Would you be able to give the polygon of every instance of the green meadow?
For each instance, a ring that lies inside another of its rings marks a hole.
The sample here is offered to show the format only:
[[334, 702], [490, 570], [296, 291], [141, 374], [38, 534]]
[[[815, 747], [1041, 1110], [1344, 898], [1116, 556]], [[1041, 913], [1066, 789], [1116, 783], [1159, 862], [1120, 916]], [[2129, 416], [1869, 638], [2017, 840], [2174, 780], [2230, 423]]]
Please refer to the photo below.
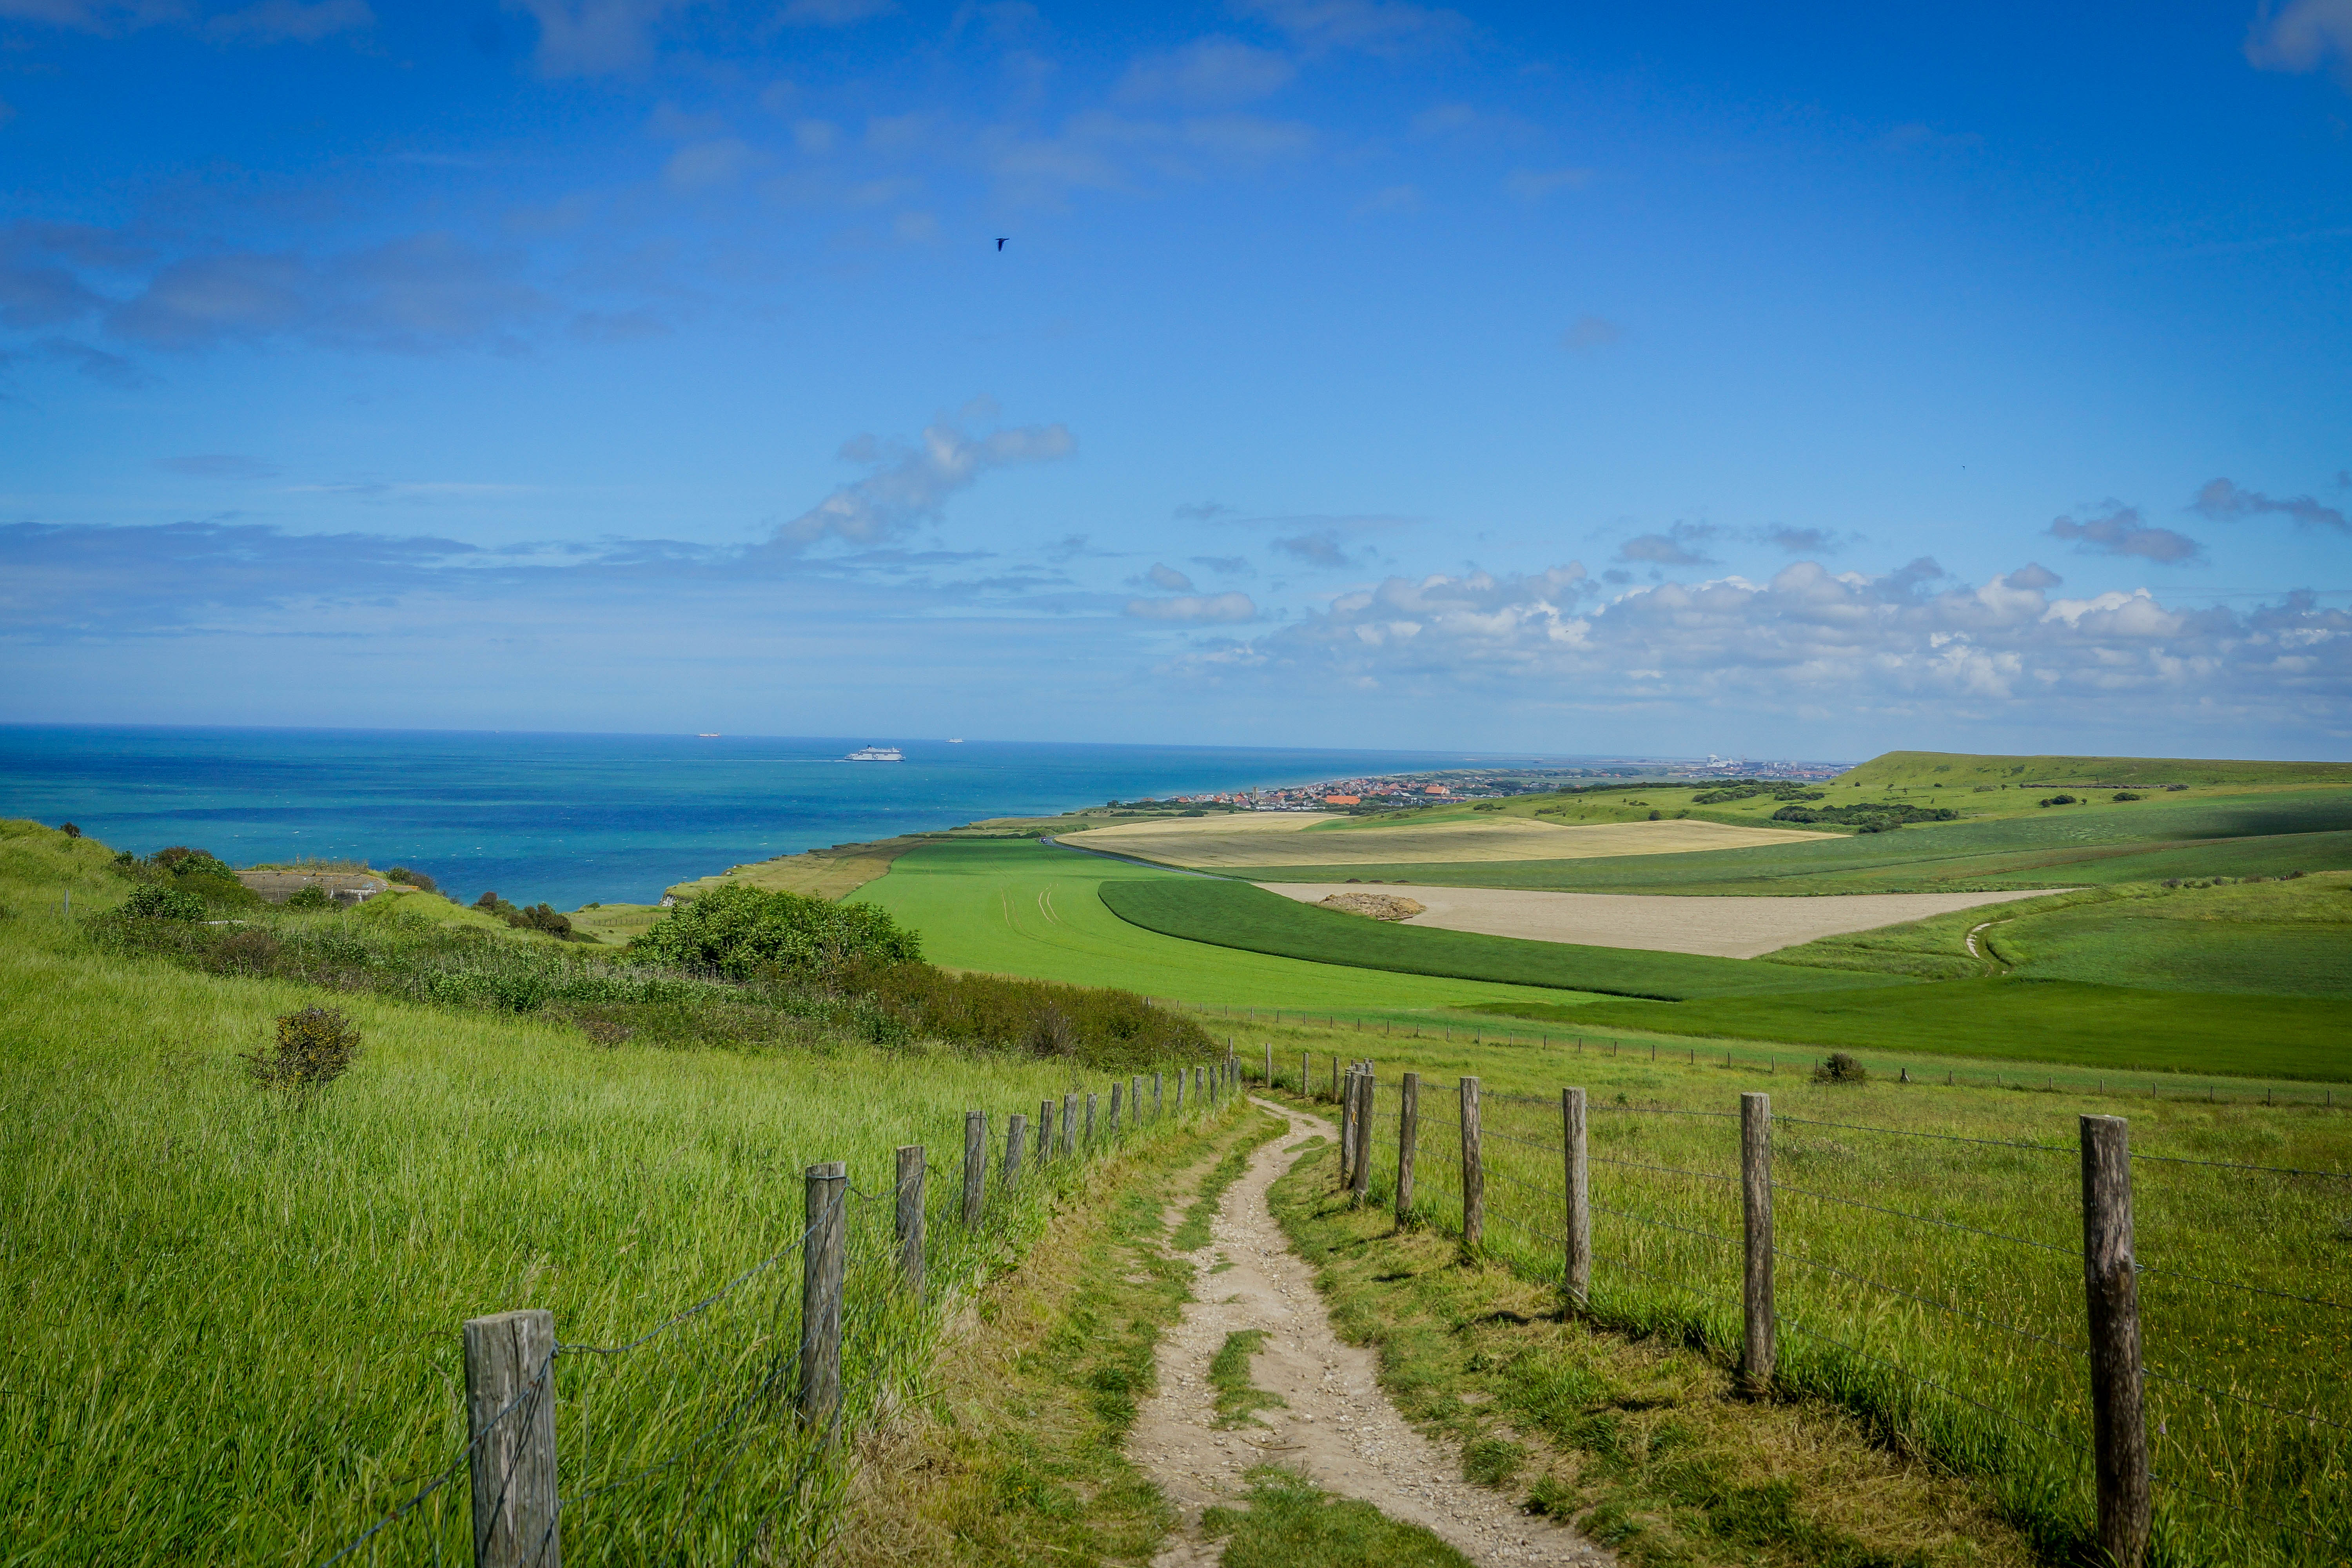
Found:
[[921, 933], [928, 959], [953, 968], [1033, 976], [1084, 984], [1115, 984], [1150, 995], [1221, 1005], [1314, 1008], [1355, 1012], [1471, 1006], [1480, 1004], [1554, 1000], [1557, 994], [1538, 987], [1402, 973], [1244, 952], [1163, 935], [1122, 921], [1105, 905], [1100, 891], [1106, 885], [1159, 881], [1210, 884], [1196, 879], [1022, 839], [932, 843], [899, 855], [887, 873], [852, 896], [875, 904]]
[[[2342, 1279], [2352, 1180], [2304, 1173], [2352, 1171], [2352, 1121], [2343, 1110], [2102, 1094], [2084, 1080], [2054, 1091], [1893, 1081], [1820, 1083], [1796, 1065], [1643, 1053], [1458, 1037], [1451, 1043], [1287, 1026], [1265, 1030], [1283, 1086], [1296, 1089], [1302, 1048], [1320, 1093], [1331, 1058], [1375, 1056], [1381, 1088], [1370, 1179], [1375, 1206], [1393, 1201], [1399, 1075], [1422, 1075], [1416, 1184], [1421, 1224], [1458, 1234], [1461, 1210], [1455, 1084], [1465, 1074], [1482, 1079], [1487, 1252], [1538, 1279], [1560, 1280], [1559, 1089], [1578, 1084], [1590, 1095], [1595, 1316], [1631, 1335], [1700, 1345], [1728, 1364], [1739, 1343], [1738, 1095], [1761, 1090], [1772, 1100], [1781, 1381], [1793, 1393], [1860, 1411], [1880, 1434], [1982, 1478], [2051, 1561], [2079, 1561], [2091, 1512], [2076, 1150], [2078, 1115], [2111, 1113], [2131, 1121], [2136, 1228], [2163, 1563], [2329, 1563], [2352, 1552], [2352, 1391], [2341, 1374]], [[1488, 1354], [1498, 1401], [1603, 1454], [1627, 1413], [1551, 1361]]]

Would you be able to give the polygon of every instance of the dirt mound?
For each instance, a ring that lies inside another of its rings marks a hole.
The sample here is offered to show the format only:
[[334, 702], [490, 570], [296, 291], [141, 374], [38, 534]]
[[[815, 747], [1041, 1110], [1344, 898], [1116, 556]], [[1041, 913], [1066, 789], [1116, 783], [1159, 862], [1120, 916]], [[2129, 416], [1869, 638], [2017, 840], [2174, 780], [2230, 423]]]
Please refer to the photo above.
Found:
[[1318, 906], [1385, 921], [1402, 921], [1424, 912], [1424, 905], [1410, 898], [1373, 893], [1344, 892], [1329, 895], [1320, 900]]

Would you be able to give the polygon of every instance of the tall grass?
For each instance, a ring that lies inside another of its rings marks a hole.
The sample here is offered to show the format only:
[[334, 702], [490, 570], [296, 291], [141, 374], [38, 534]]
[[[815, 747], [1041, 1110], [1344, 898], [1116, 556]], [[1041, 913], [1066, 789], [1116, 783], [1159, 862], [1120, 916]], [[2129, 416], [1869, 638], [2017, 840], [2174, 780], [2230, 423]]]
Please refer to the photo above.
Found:
[[[1989, 1479], [2014, 1521], [2056, 1559], [2085, 1554], [2093, 1519], [2077, 1152], [2065, 1115], [1989, 1116], [1998, 1102], [1881, 1084], [1855, 1091], [1780, 1079], [1774, 1163], [1780, 1387], [1863, 1411], [1891, 1438]], [[2151, 1442], [2158, 1483], [2156, 1563], [2319, 1563], [2352, 1557], [2352, 1396], [2341, 1354], [2352, 1311], [2341, 1289], [2352, 1181], [2246, 1170], [2246, 1164], [2344, 1170], [2342, 1117], [2319, 1110], [2212, 1112], [2178, 1106], [2136, 1137], [2136, 1152], [2230, 1163], [2135, 1160], [2135, 1202]], [[1741, 1340], [1738, 1088], [1728, 1073], [1622, 1073], [1597, 1062], [1552, 1059], [1559, 1081], [1633, 1081], [1595, 1093], [1590, 1124], [1595, 1265], [1591, 1310], [1602, 1321], [1736, 1358]], [[1487, 1250], [1536, 1278], [1561, 1279], [1564, 1224], [1560, 1110], [1557, 1091], [1482, 1096]], [[1462, 1210], [1458, 1092], [1449, 1074], [1423, 1085], [1416, 1144], [1416, 1216], [1458, 1235]], [[1399, 1156], [1395, 1064], [1383, 1063], [1370, 1182], [1377, 1200], [1391, 1203]], [[1515, 1083], [1533, 1076], [1532, 1052], [1504, 1069]]]
[[[950, 1218], [964, 1109], [986, 1107], [999, 1155], [1006, 1114], [1072, 1088], [1108, 1089], [1072, 1063], [823, 1041], [789, 1052], [599, 1046], [554, 1021], [347, 992], [339, 998], [366, 1038], [357, 1066], [307, 1105], [255, 1088], [235, 1058], [265, 1037], [273, 1016], [317, 999], [317, 989], [273, 978], [215, 974], [92, 949], [61, 921], [24, 915], [0, 925], [0, 1505], [12, 1563], [319, 1563], [449, 1461], [464, 1441], [459, 1321], [520, 1306], [551, 1308], [566, 1343], [622, 1344], [793, 1245], [803, 1229], [803, 1167], [844, 1158], [863, 1197], [855, 1201], [845, 1378], [852, 1423], [919, 1395], [939, 1316], [895, 1295], [886, 1270], [892, 1146], [925, 1143], [934, 1158], [932, 1279], [945, 1292], [1015, 1257], [1066, 1168], [997, 1198], [989, 1229], [975, 1238]], [[798, 1264], [790, 1258], [625, 1357], [564, 1356], [556, 1363], [569, 1556], [611, 1562], [728, 1556], [761, 1532], [780, 1556], [824, 1533], [841, 1482], [838, 1468], [814, 1462], [775, 1397], [779, 1359], [794, 1342]], [[374, 1544], [382, 1562], [465, 1559], [464, 1491], [448, 1488]], [[688, 1445], [688, 1461], [635, 1473]]]

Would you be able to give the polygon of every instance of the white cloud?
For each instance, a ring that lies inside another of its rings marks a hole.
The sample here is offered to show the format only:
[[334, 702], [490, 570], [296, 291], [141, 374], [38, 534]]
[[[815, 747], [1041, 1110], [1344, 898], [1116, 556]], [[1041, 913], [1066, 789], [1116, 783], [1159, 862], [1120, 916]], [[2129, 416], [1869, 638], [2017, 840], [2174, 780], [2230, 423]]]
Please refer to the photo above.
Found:
[[1195, 585], [1191, 578], [1181, 571], [1160, 563], [1155, 563], [1145, 577], [1150, 585], [1171, 593], [1188, 594], [1192, 592]]
[[945, 500], [992, 469], [1018, 464], [1058, 460], [1075, 451], [1075, 439], [1063, 424], [998, 429], [983, 436], [974, 436], [943, 419], [927, 427], [913, 446], [885, 446], [864, 435], [845, 445], [840, 456], [873, 468], [867, 477], [837, 489], [823, 501], [777, 528], [774, 542], [790, 550], [803, 549], [830, 536], [850, 544], [873, 545], [898, 538], [939, 517]]
[[1796, 563], [1760, 585], [1737, 577], [1635, 589], [1608, 600], [1576, 563], [1535, 574], [1396, 577], [1334, 600], [1328, 611], [1177, 665], [1211, 679], [1249, 668], [1297, 692], [1409, 689], [1427, 697], [1486, 695], [1570, 707], [1669, 706], [1809, 715], [1913, 711], [1956, 722], [1994, 717], [2029, 722], [2113, 721], [2115, 702], [2130, 701], [2146, 722], [2169, 709], [2210, 723], [2260, 718], [2299, 724], [2352, 705], [2352, 614], [2323, 608], [2307, 594], [2247, 612], [2168, 607], [2148, 590], [2052, 600], [2056, 576], [2032, 564], [1975, 587], [1929, 591], [1945, 574], [1924, 559], [1874, 578]]
[[1641, 535], [1627, 541], [1619, 550], [1617, 559], [1622, 562], [1646, 563], [1658, 566], [1681, 566], [1710, 563], [1710, 559], [1700, 547], [1719, 531], [1714, 525], [1676, 522], [1664, 531]]
[[2339, 79], [2352, 89], [2352, 0], [2293, 0], [2273, 13], [2266, 5], [2251, 26], [2243, 47], [2245, 57], [2255, 68], [2296, 73], [2315, 71], [2332, 55]]
[[1253, 101], [1280, 89], [1293, 79], [1297, 69], [1286, 56], [1225, 37], [1202, 37], [1173, 51], [1142, 57], [1131, 65], [1114, 94], [1123, 101], [1140, 104], [1168, 103], [1186, 107], [1222, 107]]
[[1123, 611], [1130, 617], [1167, 621], [1208, 624], [1236, 624], [1256, 619], [1257, 609], [1250, 596], [1236, 591], [1210, 595], [1189, 595], [1165, 599], [1130, 599]]

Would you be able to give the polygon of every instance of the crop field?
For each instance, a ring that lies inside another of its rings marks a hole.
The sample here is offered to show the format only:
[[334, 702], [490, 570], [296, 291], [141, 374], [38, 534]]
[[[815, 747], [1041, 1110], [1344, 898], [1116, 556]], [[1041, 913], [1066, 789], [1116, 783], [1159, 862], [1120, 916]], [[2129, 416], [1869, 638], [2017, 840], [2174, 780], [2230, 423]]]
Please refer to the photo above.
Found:
[[1909, 984], [1894, 976], [1624, 948], [1582, 946], [1385, 922], [1312, 907], [1241, 882], [1171, 878], [1104, 882], [1099, 898], [1113, 913], [1148, 931], [1217, 946], [1410, 973], [1437, 973], [1551, 988], [1664, 999], [1830, 991]]
[[[1853, 895], [1835, 898], [1712, 898], [1636, 894], [1593, 894], [1513, 889], [1470, 889], [1413, 885], [1409, 896], [1425, 908], [1398, 924], [1531, 940], [1735, 958], [1757, 957], [1827, 936], [1863, 931], [2038, 896], [2030, 892]], [[1355, 884], [1271, 883], [1266, 890], [1308, 904], [1364, 890]]]
[[1150, 881], [1219, 884], [1104, 859], [1025, 839], [927, 844], [898, 858], [888, 873], [856, 893], [920, 933], [927, 959], [948, 967], [1123, 987], [1150, 995], [1237, 1006], [1316, 1007], [1357, 1012], [1559, 1000], [1559, 993], [1526, 986], [1385, 972], [1249, 952], [1160, 935], [1121, 921], [1103, 904], [1098, 889]]
[[1874, 835], [1809, 835], [1806, 842], [1680, 854], [1454, 865], [1441, 862], [1270, 862], [1224, 870], [1257, 881], [1324, 882], [1357, 877], [1385, 881], [1581, 890], [1772, 895], [1996, 889], [2352, 868], [2352, 789], [2330, 788], [2149, 799], [2034, 810], [2033, 815], [1918, 825]]
[[[1379, 1053], [1372, 1193], [1389, 1198], [1397, 1164], [1396, 1083], [1407, 1068], [1423, 1075], [1416, 1181], [1423, 1223], [1459, 1230], [1460, 1192], [1454, 1085], [1463, 1073], [1483, 1079], [1488, 1250], [1539, 1279], [1561, 1278], [1559, 1088], [1576, 1083], [1590, 1091], [1595, 1311], [1635, 1332], [1689, 1338], [1729, 1360], [1739, 1342], [1738, 1093], [1770, 1094], [1781, 1377], [1797, 1393], [1850, 1405], [1924, 1449], [1982, 1477], [2052, 1557], [2065, 1559], [2086, 1532], [2091, 1505], [2076, 1116], [2112, 1113], [2130, 1120], [2137, 1247], [2162, 1563], [2322, 1563], [2352, 1556], [2352, 1394], [2337, 1363], [2348, 1309], [2338, 1288], [2352, 1190], [2352, 1119], [2344, 1111], [1990, 1089], [1886, 1082], [1828, 1085], [1800, 1075], [1576, 1051], [1335, 1037], [1327, 1048]], [[1297, 1086], [1296, 1033], [1276, 1053], [1278, 1075]]]
[[1621, 822], [1586, 826], [1559, 826], [1525, 816], [1454, 816], [1401, 825], [1311, 819], [1271, 813], [1183, 822], [1162, 822], [1098, 828], [1062, 836], [1073, 845], [1177, 865], [1206, 868], [1293, 863], [1356, 867], [1400, 861], [1470, 864], [1664, 854], [1797, 842], [1818, 836], [1783, 827], [1737, 826], [1702, 820]]

